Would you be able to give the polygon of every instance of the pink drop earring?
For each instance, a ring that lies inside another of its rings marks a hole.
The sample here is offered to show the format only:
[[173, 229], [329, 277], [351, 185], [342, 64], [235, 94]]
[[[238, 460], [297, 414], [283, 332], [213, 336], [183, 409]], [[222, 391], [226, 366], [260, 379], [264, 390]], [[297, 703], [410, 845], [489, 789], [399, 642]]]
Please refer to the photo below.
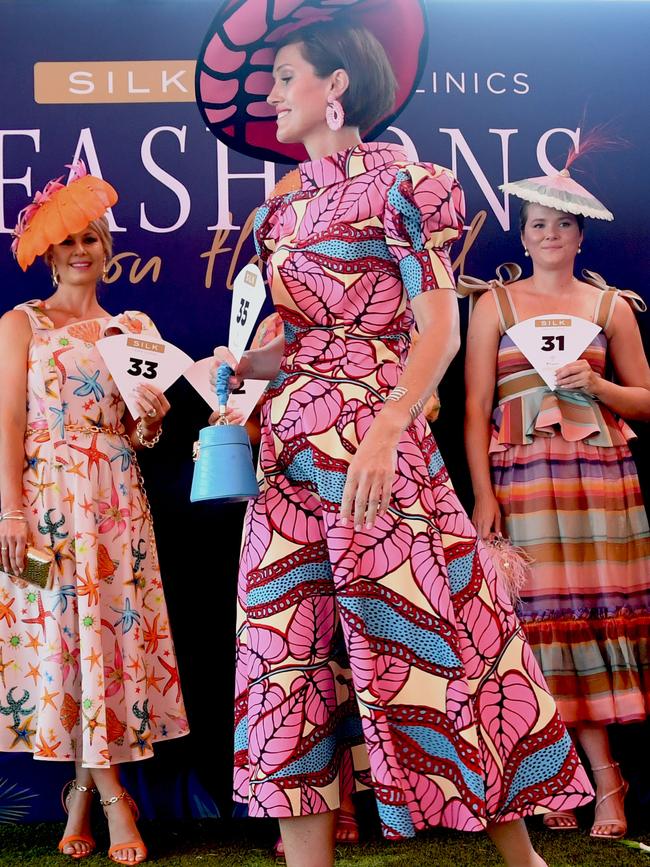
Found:
[[339, 130], [343, 126], [345, 115], [343, 107], [339, 101], [335, 99], [328, 100], [326, 111], [326, 121], [330, 130], [335, 131]]

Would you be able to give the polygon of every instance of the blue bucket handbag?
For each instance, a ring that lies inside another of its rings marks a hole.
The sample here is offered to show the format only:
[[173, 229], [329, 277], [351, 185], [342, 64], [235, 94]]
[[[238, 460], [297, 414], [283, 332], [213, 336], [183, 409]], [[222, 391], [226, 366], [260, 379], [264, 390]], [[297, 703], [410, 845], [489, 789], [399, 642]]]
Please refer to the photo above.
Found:
[[218, 424], [200, 429], [199, 439], [194, 445], [194, 470], [190, 496], [192, 502], [213, 499], [218, 499], [234, 502], [255, 498], [260, 493], [253, 465], [251, 444], [246, 429], [240, 425]]

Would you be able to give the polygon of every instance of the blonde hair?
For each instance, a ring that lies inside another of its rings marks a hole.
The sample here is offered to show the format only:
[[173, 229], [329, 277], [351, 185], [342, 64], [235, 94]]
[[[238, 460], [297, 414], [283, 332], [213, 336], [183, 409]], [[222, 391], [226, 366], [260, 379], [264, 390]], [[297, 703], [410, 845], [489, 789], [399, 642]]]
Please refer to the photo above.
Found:
[[113, 252], [113, 239], [109, 227], [107, 217], [104, 215], [96, 220], [92, 221], [89, 225], [97, 234], [99, 237], [105, 252], [107, 262], [111, 259]]
[[[104, 215], [99, 218], [90, 222], [86, 228], [96, 233], [100, 240], [104, 251], [107, 265], [113, 254], [113, 239], [109, 227], [107, 217]], [[43, 259], [46, 265], [51, 265], [51, 251], [53, 244], [48, 249], [43, 255]]]

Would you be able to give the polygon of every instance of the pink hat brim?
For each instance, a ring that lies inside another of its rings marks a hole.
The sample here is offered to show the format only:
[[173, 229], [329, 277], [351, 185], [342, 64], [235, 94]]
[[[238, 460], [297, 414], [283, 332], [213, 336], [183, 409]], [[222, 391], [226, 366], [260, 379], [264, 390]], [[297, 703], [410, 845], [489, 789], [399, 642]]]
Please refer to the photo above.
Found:
[[428, 39], [426, 15], [422, 0], [223, 0], [204, 40], [197, 62], [195, 84], [197, 103], [207, 127], [229, 147], [241, 153], [261, 159], [286, 163], [300, 162], [308, 157], [302, 144], [286, 144], [277, 141], [275, 111], [265, 101], [271, 89], [274, 45], [288, 33], [312, 23], [344, 17], [352, 25], [361, 25], [373, 33], [384, 47], [398, 84], [394, 109], [371, 129], [361, 131], [365, 140], [373, 140], [392, 122], [413, 95], [426, 62]]

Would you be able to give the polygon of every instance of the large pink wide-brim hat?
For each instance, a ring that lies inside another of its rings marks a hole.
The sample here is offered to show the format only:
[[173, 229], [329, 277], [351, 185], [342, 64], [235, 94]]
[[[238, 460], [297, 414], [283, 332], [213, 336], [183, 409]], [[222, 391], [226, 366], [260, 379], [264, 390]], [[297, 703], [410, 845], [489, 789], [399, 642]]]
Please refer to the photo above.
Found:
[[287, 34], [312, 23], [343, 20], [351, 26], [360, 25], [372, 32], [384, 47], [398, 83], [395, 107], [371, 129], [361, 131], [365, 140], [374, 139], [393, 121], [411, 97], [421, 76], [427, 54], [427, 23], [423, 0], [222, 0], [199, 53], [195, 82], [197, 103], [207, 126], [227, 146], [241, 153], [261, 159], [285, 163], [300, 162], [308, 157], [302, 144], [282, 143], [277, 141], [275, 110], [265, 101], [273, 86], [272, 70], [276, 44]]

